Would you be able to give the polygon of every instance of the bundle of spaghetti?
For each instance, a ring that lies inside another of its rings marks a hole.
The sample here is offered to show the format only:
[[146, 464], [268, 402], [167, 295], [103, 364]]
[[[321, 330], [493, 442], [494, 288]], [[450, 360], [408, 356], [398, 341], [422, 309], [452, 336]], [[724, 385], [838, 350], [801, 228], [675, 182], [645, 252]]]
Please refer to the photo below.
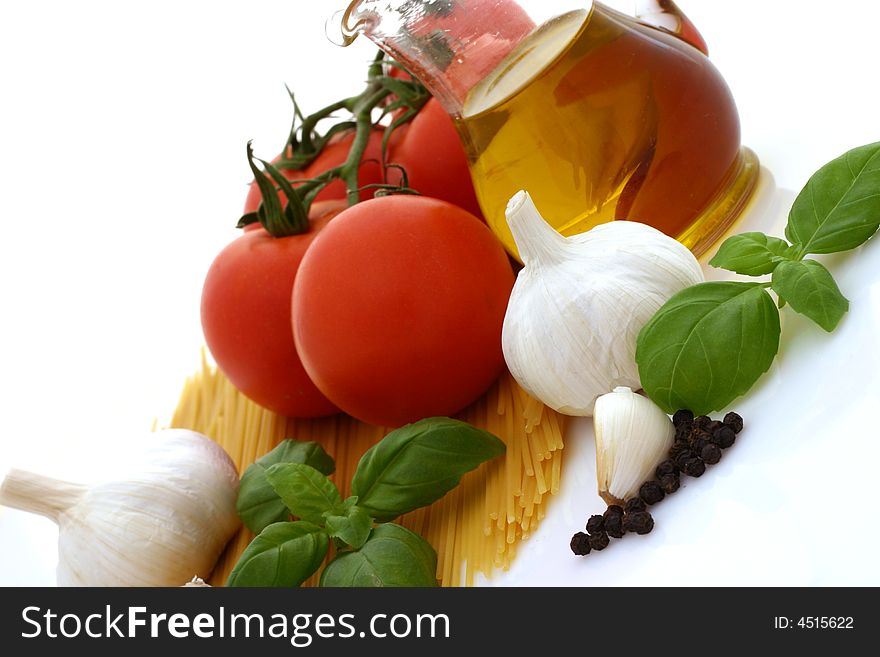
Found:
[[[402, 516], [396, 521], [425, 537], [438, 553], [437, 578], [443, 586], [473, 585], [478, 572], [488, 577], [496, 569], [507, 569], [515, 558], [517, 545], [534, 531], [544, 516], [548, 497], [558, 493], [563, 453], [563, 418], [526, 394], [507, 373], [480, 399], [457, 416], [496, 435], [507, 445], [506, 454], [463, 476], [461, 484], [431, 506]], [[319, 442], [336, 461], [336, 471], [332, 477], [343, 495], [348, 497], [351, 478], [363, 453], [388, 433], [388, 429], [365, 424], [343, 414], [310, 420], [281, 417], [259, 406], [242, 395], [203, 355], [201, 370], [187, 380], [169, 426], [196, 430], [213, 438], [229, 453], [240, 472], [286, 438]], [[244, 526], [228, 545], [209, 581], [217, 586], [223, 583], [253, 536]], [[317, 584], [316, 577], [306, 584]]]

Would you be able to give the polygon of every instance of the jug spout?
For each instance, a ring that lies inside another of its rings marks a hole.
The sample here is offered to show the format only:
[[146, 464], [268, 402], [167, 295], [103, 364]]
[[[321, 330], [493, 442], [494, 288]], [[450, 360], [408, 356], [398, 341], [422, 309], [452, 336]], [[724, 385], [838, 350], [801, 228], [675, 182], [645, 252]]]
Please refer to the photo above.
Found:
[[[426, 86], [452, 116], [460, 116], [468, 92], [478, 83], [499, 67], [536, 28], [563, 13], [570, 13], [571, 0], [549, 0], [533, 4], [528, 10], [515, 0], [353, 0], [342, 14], [342, 31], [345, 41], [350, 43], [358, 34], [363, 34], [402, 64]], [[584, 17], [588, 15], [590, 2], [577, 2]]]

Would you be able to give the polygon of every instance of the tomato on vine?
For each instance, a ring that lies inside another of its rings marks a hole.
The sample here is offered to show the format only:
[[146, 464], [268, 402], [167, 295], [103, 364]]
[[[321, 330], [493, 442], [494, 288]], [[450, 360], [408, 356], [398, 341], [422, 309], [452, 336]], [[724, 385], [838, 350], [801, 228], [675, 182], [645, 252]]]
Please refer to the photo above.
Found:
[[[304, 117], [295, 105], [295, 121], [283, 155], [259, 169], [248, 144], [248, 160], [255, 177], [239, 225], [246, 231], [219, 254], [207, 274], [202, 296], [202, 323], [206, 340], [217, 365], [238, 389], [261, 405], [285, 416], [313, 417], [336, 412], [338, 403], [358, 418], [391, 425], [433, 414], [448, 414], [471, 402], [493, 382], [503, 365], [500, 343], [501, 323], [514, 276], [499, 241], [473, 215], [444, 201], [407, 195], [369, 199], [378, 188], [393, 187], [384, 181], [383, 150], [398, 154], [429, 193], [440, 194], [470, 182], [453, 124], [436, 104], [419, 113], [430, 97], [414, 80], [383, 75], [381, 54], [371, 64], [366, 90]], [[368, 312], [377, 289], [385, 312], [400, 312], [398, 328], [409, 326], [407, 339], [381, 354], [384, 338]], [[311, 266], [328, 274], [308, 277], [305, 300], [299, 300], [296, 283], [302, 276], [302, 264], [317, 244], [332, 244], [338, 239], [340, 250], [320, 250], [333, 264]], [[391, 408], [373, 408], [374, 397], [343, 394], [346, 378], [376, 382], [383, 403], [396, 399]], [[345, 299], [350, 299], [349, 309], [366, 322], [362, 336], [358, 323], [333, 325]], [[306, 368], [292, 331], [301, 321], [314, 370]], [[352, 284], [337, 295], [326, 292], [339, 282], [331, 274], [345, 271]], [[328, 242], [321, 236], [344, 215], [349, 226]], [[319, 132], [318, 124], [344, 110], [351, 117]], [[413, 291], [436, 289], [434, 303], [417, 303]], [[333, 367], [342, 379], [328, 378], [325, 366], [335, 351], [338, 359]], [[421, 163], [415, 155], [431, 150], [435, 158]], [[378, 122], [390, 114], [393, 129], [385, 130]], [[369, 341], [366, 353], [348, 341]], [[407, 385], [402, 377], [420, 377], [419, 385]], [[313, 344], [315, 321], [324, 337]], [[372, 368], [364, 353], [384, 361]], [[418, 123], [403, 125], [418, 112]], [[373, 217], [360, 224], [356, 217]]]
[[[355, 136], [354, 130], [348, 130], [331, 139], [304, 169], [293, 169], [279, 166], [279, 170], [290, 181], [302, 181], [316, 178], [330, 170], [345, 164]], [[357, 178], [360, 201], [366, 200], [373, 197], [373, 186], [384, 182], [382, 162], [382, 146], [383, 130], [376, 128], [371, 130], [368, 142], [360, 161]], [[344, 200], [348, 197], [345, 183], [339, 179], [334, 179], [321, 189], [314, 198], [315, 202], [334, 200]], [[256, 212], [262, 200], [262, 193], [254, 180], [250, 185], [243, 210], [244, 214]], [[286, 198], [279, 190], [278, 194], [283, 208], [287, 202]], [[280, 155], [271, 161], [277, 166], [283, 161]]]

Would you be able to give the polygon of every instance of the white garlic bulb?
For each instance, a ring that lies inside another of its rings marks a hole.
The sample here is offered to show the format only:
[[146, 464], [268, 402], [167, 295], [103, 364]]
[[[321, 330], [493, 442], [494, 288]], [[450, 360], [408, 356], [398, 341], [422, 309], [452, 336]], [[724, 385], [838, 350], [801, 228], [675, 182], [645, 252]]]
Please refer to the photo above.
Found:
[[[195, 432], [179, 429], [170, 429], [145, 435], [143, 449], [136, 462], [120, 463], [118, 469], [126, 472], [121, 478], [91, 487], [68, 483], [19, 470], [11, 470], [0, 487], [0, 504], [49, 517], [59, 525], [59, 562], [57, 568], [57, 581], [60, 586], [177, 586], [195, 576], [208, 577], [220, 553], [240, 524], [235, 507], [239, 481], [236, 468], [224, 450], [212, 440]], [[106, 466], [116, 472], [112, 462]]]
[[600, 396], [596, 401], [593, 419], [595, 432], [597, 476], [600, 496], [609, 504], [621, 504], [627, 499], [637, 496], [641, 483], [653, 478], [656, 466], [666, 458], [674, 439], [674, 427], [669, 417], [649, 399], [634, 392], [629, 387], [616, 387], [613, 392]]
[[520, 191], [508, 202], [507, 219], [525, 267], [518, 275], [503, 324], [502, 346], [508, 368], [519, 384], [533, 396], [559, 412], [570, 415], [591, 415], [596, 398], [617, 386], [641, 387], [635, 358], [636, 342], [640, 330], [674, 293], [705, 280], [698, 261], [685, 246], [648, 225], [627, 221], [614, 221], [570, 237], [563, 237], [544, 221], [528, 194]]

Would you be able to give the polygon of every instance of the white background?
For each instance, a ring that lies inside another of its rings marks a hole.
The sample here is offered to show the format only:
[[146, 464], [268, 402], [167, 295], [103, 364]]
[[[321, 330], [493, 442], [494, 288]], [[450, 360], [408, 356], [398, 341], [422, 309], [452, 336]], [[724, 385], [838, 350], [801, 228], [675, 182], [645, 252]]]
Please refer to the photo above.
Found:
[[[291, 113], [283, 83], [291, 85], [307, 112], [358, 88], [373, 49], [363, 42], [344, 50], [326, 42], [323, 22], [343, 2], [159, 0], [150, 3], [30, 1], [0, 4], [0, 305], [0, 472], [12, 464], [85, 481], [106, 472], [106, 451], [170, 416], [185, 377], [197, 368], [202, 341], [197, 308], [203, 276], [215, 253], [232, 237], [250, 177], [244, 156], [246, 140], [253, 138], [258, 155], [273, 156], [284, 142]], [[588, 464], [588, 429], [566, 470], [565, 496], [504, 582], [555, 584], [880, 584], [880, 571], [874, 560], [877, 540], [874, 479], [879, 455], [875, 408], [880, 390], [876, 341], [880, 315], [880, 249], [875, 243], [831, 264], [854, 308], [834, 337], [789, 317], [780, 365], [742, 405], [751, 413], [751, 432], [728, 461], [659, 509], [656, 533], [583, 561], [571, 559], [564, 540], [599, 504]], [[756, 151], [780, 188], [797, 191], [816, 168], [849, 148], [880, 139], [877, 39], [880, 2], [852, 1], [679, 1], [703, 34], [740, 107], [744, 142]], [[45, 520], [0, 508], [0, 585], [54, 583], [55, 529]], [[768, 210], [767, 222], [779, 221], [778, 210]]]

